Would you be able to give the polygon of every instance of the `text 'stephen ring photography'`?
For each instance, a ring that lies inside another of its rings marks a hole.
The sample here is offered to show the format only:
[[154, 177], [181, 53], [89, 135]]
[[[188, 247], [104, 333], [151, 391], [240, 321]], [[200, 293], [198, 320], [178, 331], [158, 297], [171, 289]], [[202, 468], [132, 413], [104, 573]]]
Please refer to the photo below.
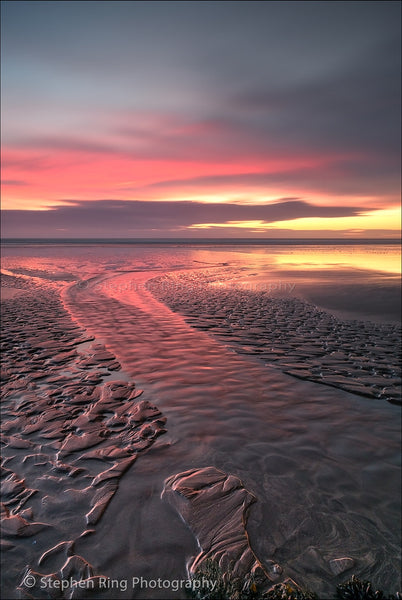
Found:
[[187, 600], [401, 600], [401, 353], [400, 138], [401, 8], [399, 0], [327, 1], [222, 1], [1, 0], [2, 133], [1, 274], [1, 597], [7, 600]]

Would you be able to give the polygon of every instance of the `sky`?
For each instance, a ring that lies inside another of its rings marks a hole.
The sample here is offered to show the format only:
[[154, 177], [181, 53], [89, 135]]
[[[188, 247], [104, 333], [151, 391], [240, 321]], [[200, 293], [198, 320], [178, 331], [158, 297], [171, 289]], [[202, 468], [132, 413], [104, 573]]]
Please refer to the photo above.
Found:
[[2, 237], [58, 238], [102, 237], [107, 238], [241, 238], [396, 238], [400, 228], [400, 71], [401, 22], [399, 1], [148, 1], [2, 1], [1, 49], [2, 119]]

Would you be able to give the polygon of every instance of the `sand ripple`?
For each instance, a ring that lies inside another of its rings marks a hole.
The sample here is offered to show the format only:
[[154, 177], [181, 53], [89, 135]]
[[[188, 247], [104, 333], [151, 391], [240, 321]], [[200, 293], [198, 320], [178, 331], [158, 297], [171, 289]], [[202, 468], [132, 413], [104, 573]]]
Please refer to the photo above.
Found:
[[[11, 535], [3, 540], [6, 555], [5, 595], [11, 597], [24, 577], [24, 568], [46, 573], [56, 581], [68, 572], [96, 587], [101, 572], [124, 577], [133, 570], [146, 576], [184, 574], [185, 560], [196, 552], [194, 540], [174, 511], [159, 498], [163, 482], [170, 474], [211, 465], [239, 477], [259, 500], [250, 507], [248, 529], [253, 549], [264, 565], [279, 562], [296, 581], [325, 595], [354, 559], [358, 576], [376, 578], [376, 583], [394, 592], [399, 564], [399, 438], [396, 417], [398, 407], [382, 402], [370, 402], [336, 389], [284, 375], [279, 343], [292, 353], [298, 366], [306, 353], [301, 341], [314, 335], [303, 327], [304, 311], [280, 301], [285, 310], [280, 321], [278, 303], [270, 316], [279, 320], [271, 334], [290, 332], [270, 345], [278, 353], [277, 370], [267, 368], [255, 358], [267, 352], [264, 323], [251, 331], [261, 309], [252, 294], [245, 292], [246, 308], [239, 306], [239, 314], [228, 304], [238, 321], [236, 348], [245, 350], [245, 356], [231, 352], [236, 326], [227, 331], [226, 307], [211, 301], [211, 273], [198, 271], [193, 280], [200, 281], [199, 291], [176, 288], [177, 303], [198, 301], [200, 310], [189, 314], [211, 326], [220, 342], [192, 328], [158, 301], [142, 285], [150, 273], [90, 276], [85, 285], [70, 286], [64, 303], [86, 331], [73, 323], [58, 301], [55, 286], [22, 290], [25, 295], [3, 303], [6, 317], [4, 343], [4, 481], [7, 503], [2, 516], [17, 532], [43, 526], [28, 537]], [[163, 430], [163, 418], [148, 402], [142, 403], [131, 377], [135, 378], [169, 417], [168, 444], [159, 444], [141, 460], [136, 459]], [[202, 538], [195, 515], [188, 521], [198, 539]], [[297, 322], [299, 338], [287, 343]], [[156, 598], [150, 589], [144, 597]], [[40, 598], [40, 589], [31, 593]]]
[[209, 270], [205, 273], [175, 273], [157, 277], [147, 283], [147, 287], [155, 297], [167, 304], [172, 310], [183, 315], [190, 325], [213, 335], [238, 353], [257, 357], [269, 366], [277, 368], [292, 376], [343, 389], [353, 393], [371, 398], [381, 398], [397, 404], [401, 404], [401, 356], [398, 350], [401, 333], [399, 325], [356, 320], [344, 321], [300, 299], [292, 297], [275, 297], [266, 292], [255, 292], [226, 285], [222, 271]]
[[[142, 398], [133, 382], [111, 375], [121, 368], [114, 355], [73, 322], [51, 287], [23, 283], [24, 295], [2, 303], [2, 446], [2, 544], [16, 559], [9, 562], [2, 593], [14, 598], [16, 586], [21, 583], [20, 594], [24, 597], [42, 597], [43, 592], [33, 587], [28, 594], [23, 578], [34, 572], [39, 586], [39, 577], [47, 575], [55, 580], [71, 577], [79, 581], [94, 576], [94, 570], [85, 559], [74, 554], [74, 540], [91, 533], [109, 505], [118, 488], [121, 477], [164, 430], [165, 420], [158, 409]], [[58, 563], [58, 568], [50, 573], [36, 573], [35, 568], [48, 566], [50, 557], [52, 567]], [[62, 597], [75, 597], [70, 588]], [[31, 540], [30, 546], [22, 544], [24, 537]]]
[[[317, 385], [266, 367], [252, 355], [242, 356], [231, 351], [203, 331], [197, 331], [153, 297], [143, 284], [155, 274], [148, 272], [103, 276], [93, 279], [85, 286], [71, 286], [64, 297], [65, 304], [78, 320], [107, 342], [118, 355], [128, 372], [138, 373], [138, 378], [169, 416], [169, 440], [173, 442], [148, 475], [158, 490], [160, 476], [211, 465], [240, 477], [260, 500], [251, 507], [248, 528], [256, 553], [266, 565], [271, 560], [285, 566], [288, 575], [300, 584], [316, 589], [324, 598], [333, 587], [335, 561], [351, 557], [358, 576], [376, 578], [377, 585], [392, 586], [398, 569], [399, 542], [397, 536], [399, 479], [398, 462], [399, 437], [395, 419], [399, 408], [383, 402], [371, 402], [337, 388]], [[174, 572], [184, 557], [172, 548], [172, 541], [177, 544], [177, 523], [156, 521], [156, 515], [165, 511], [152, 494], [153, 502], [143, 502], [142, 520], [149, 522], [148, 511], [152, 512], [152, 535], [157, 537], [162, 549], [152, 546], [152, 572], [159, 571], [169, 555]], [[140, 527], [140, 542], [146, 556], [149, 551], [149, 529]], [[198, 270], [193, 279], [202, 281], [198, 293], [201, 301], [203, 273]], [[178, 305], [187, 293], [176, 287]], [[168, 542], [156, 533], [169, 528]], [[212, 321], [222, 316], [216, 310], [209, 317]], [[210, 302], [208, 289], [205, 294], [206, 307]], [[129, 510], [127, 502], [122, 503], [125, 513]], [[130, 523], [137, 512], [132, 509]], [[381, 471], [383, 483], [378, 486]], [[135, 557], [140, 549], [135, 545]]]

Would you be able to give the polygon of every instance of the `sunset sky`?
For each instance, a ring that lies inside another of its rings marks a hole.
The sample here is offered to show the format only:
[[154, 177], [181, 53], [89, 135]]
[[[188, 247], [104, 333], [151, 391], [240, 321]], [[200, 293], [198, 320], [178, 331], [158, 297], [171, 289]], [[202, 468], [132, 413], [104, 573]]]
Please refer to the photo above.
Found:
[[396, 238], [400, 233], [400, 3], [396, 1], [299, 2], [205, 1], [156, 2], [116, 1], [29, 2], [2, 1], [2, 236], [7, 237], [105, 237], [114, 238], [287, 237], [369, 237]]

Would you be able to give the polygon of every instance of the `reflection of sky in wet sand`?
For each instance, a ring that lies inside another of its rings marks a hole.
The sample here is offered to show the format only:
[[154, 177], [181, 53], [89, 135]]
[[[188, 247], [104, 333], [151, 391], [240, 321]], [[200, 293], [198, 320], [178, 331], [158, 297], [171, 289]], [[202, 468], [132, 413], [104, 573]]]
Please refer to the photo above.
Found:
[[394, 273], [401, 273], [401, 251], [398, 245], [308, 245], [240, 245], [198, 244], [196, 242], [187, 244], [168, 245], [160, 244], [122, 244], [118, 245], [108, 244], [85, 244], [81, 245], [55, 244], [38, 245], [20, 244], [2, 244], [2, 252], [4, 260], [10, 257], [23, 257], [25, 266], [32, 268], [36, 264], [37, 268], [46, 269], [55, 269], [59, 264], [72, 262], [81, 265], [87, 261], [107, 263], [111, 259], [109, 266], [135, 259], [139, 260], [144, 267], [147, 263], [147, 258], [169, 254], [206, 265], [226, 262], [252, 268], [262, 267], [295, 269], [324, 268], [350, 268], [372, 270]]
[[293, 295], [304, 298], [344, 318], [361, 318], [379, 321], [395, 321], [400, 319], [400, 287], [401, 257], [400, 248], [396, 246], [365, 246], [309, 246], [237, 247], [225, 248], [226, 252], [216, 248], [211, 252], [203, 253], [205, 263], [212, 262], [213, 254], [230, 265], [221, 281], [214, 281], [213, 286], [230, 286], [245, 290], [265, 292], [274, 295]]
[[374, 246], [304, 246], [290, 245], [288, 246], [277, 246], [261, 247], [257, 246], [237, 247], [214, 247], [207, 251], [199, 250], [206, 263], [213, 262], [213, 256], [218, 254], [221, 260], [245, 269], [255, 269], [259, 271], [269, 271], [273, 276], [276, 272], [289, 271], [297, 271], [300, 277], [303, 271], [308, 271], [306, 277], [311, 278], [311, 271], [316, 271], [321, 274], [328, 271], [349, 270], [401, 274], [401, 255], [400, 248], [394, 245]]
[[282, 253], [275, 258], [278, 265], [291, 269], [326, 269], [337, 270], [349, 269], [375, 271], [397, 274], [401, 272], [400, 252], [399, 248], [393, 247], [348, 247], [334, 248], [329, 250], [315, 247], [309, 248], [299, 248], [291, 252]]
[[[219, 266], [222, 270], [222, 285], [230, 285], [253, 291], [263, 291], [274, 295], [290, 294], [302, 297], [324, 308], [337, 312], [345, 318], [369, 318], [375, 320], [398, 320], [400, 307], [399, 288], [399, 275], [401, 271], [401, 253], [398, 245], [271, 245], [267, 246], [203, 244], [194, 243], [171, 245], [130, 245], [94, 244], [72, 245], [4, 245], [2, 267], [16, 273], [48, 278], [63, 283], [78, 277], [86, 279], [104, 272], [142, 270], [206, 269]], [[214, 285], [219, 286], [219, 280], [215, 280]]]

